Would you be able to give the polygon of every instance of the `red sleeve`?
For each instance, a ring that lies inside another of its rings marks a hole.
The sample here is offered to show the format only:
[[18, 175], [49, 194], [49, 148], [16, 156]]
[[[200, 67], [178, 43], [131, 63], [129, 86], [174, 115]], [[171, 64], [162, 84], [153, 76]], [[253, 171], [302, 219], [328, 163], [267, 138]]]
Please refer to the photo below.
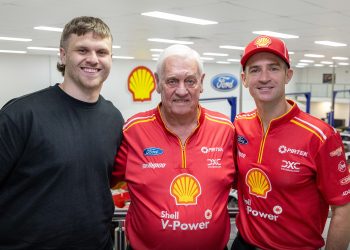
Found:
[[317, 168], [317, 183], [318, 187], [326, 200], [330, 205], [342, 205], [350, 202], [350, 195], [345, 191], [350, 190], [350, 180], [349, 182], [350, 171], [349, 166], [347, 166], [345, 157], [343, 144], [340, 136], [338, 133], [334, 133], [327, 139], [320, 149], [317, 155], [315, 160]]
[[119, 149], [115, 158], [114, 165], [111, 177], [110, 186], [112, 189], [118, 182], [125, 181], [125, 173], [126, 169], [127, 155], [128, 147], [125, 139], [123, 139], [122, 143]]

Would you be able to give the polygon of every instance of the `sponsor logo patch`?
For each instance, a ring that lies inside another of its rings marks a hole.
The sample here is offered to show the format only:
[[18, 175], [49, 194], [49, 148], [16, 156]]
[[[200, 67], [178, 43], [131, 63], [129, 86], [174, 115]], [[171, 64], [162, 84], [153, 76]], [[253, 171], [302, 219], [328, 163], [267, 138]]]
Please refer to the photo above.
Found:
[[282, 160], [281, 170], [287, 171], [290, 172], [300, 172], [300, 168], [298, 166], [301, 164], [297, 162], [294, 162], [286, 160]]
[[205, 154], [213, 152], [223, 152], [223, 148], [219, 147], [208, 147], [204, 146], [201, 148], [201, 152]]
[[244, 144], [242, 145], [248, 144], [248, 140], [243, 136], [239, 135], [237, 137], [237, 142], [240, 144]]
[[278, 151], [280, 154], [288, 154], [286, 153], [298, 155], [305, 157], [309, 156], [308, 155], [308, 152], [303, 151], [298, 149], [289, 148], [284, 145], [280, 145], [282, 146], [279, 146]]
[[158, 169], [165, 168], [166, 164], [167, 163], [156, 163], [148, 162], [150, 163], [146, 163], [142, 164], [142, 168], [147, 169]]
[[161, 155], [165, 152], [162, 149], [154, 147], [148, 147], [150, 148], [146, 148], [143, 150], [143, 154], [146, 156], [154, 156]]
[[269, 193], [272, 189], [271, 183], [268, 177], [265, 173], [265, 172], [260, 169], [256, 168], [252, 168], [247, 172], [246, 177], [246, 184], [249, 188], [249, 193], [253, 195], [258, 197], [265, 198], [267, 197], [268, 191]]
[[337, 156], [341, 156], [343, 151], [341, 146], [335, 150], [331, 152], [330, 151], [330, 156], [333, 157]]
[[338, 170], [341, 172], [345, 172], [347, 168], [346, 163], [344, 161], [340, 161], [342, 162], [339, 162], [338, 166]]
[[178, 205], [196, 205], [198, 197], [201, 195], [201, 186], [199, 182], [193, 175], [187, 174], [180, 174], [175, 177], [172, 182], [170, 186], [170, 193], [174, 198], [177, 206]]
[[221, 168], [221, 159], [207, 159], [207, 164], [208, 168]]
[[342, 185], [346, 185], [350, 183], [350, 175], [349, 175], [345, 177], [340, 180], [340, 184]]

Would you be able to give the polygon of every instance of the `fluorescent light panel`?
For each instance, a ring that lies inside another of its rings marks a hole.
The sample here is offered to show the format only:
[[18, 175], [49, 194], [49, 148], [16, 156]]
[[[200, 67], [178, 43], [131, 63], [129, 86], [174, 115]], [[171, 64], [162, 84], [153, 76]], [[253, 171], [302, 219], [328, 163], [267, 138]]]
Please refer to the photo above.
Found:
[[204, 53], [203, 54], [203, 55], [210, 56], [219, 56], [224, 57], [229, 55], [224, 53], [218, 53], [206, 52]]
[[37, 30], [51, 31], [58, 32], [62, 32], [63, 30], [63, 28], [56, 27], [42, 26], [37, 26], [33, 28]]
[[230, 64], [230, 62], [226, 61], [218, 61], [215, 63], [220, 64]]
[[349, 58], [347, 57], [332, 57], [333, 60], [349, 60]]
[[6, 37], [0, 37], [0, 40], [15, 41], [25, 42], [29, 42], [33, 40], [32, 39], [24, 38], [7, 37]]
[[329, 41], [316, 41], [313, 43], [317, 44], [329, 46], [336, 47], [342, 47], [347, 46], [347, 44], [335, 42]]
[[305, 57], [320, 58], [324, 58], [325, 56], [324, 55], [314, 54], [304, 54]]
[[112, 48], [117, 49], [121, 48], [121, 46], [117, 45], [113, 45]]
[[345, 62], [341, 62], [337, 64], [343, 66], [348, 66], [350, 64]]
[[134, 59], [134, 57], [128, 56], [112, 56], [112, 58], [119, 59]]
[[164, 19], [168, 20], [181, 22], [194, 24], [203, 25], [209, 25], [216, 24], [219, 22], [207, 20], [195, 18], [184, 16], [168, 13], [157, 11], [151, 11], [153, 12], [149, 12], [141, 13], [141, 15], [147, 16]]
[[227, 61], [232, 62], [240, 62], [240, 59], [227, 59]]
[[150, 49], [151, 52], [162, 52], [165, 50], [163, 49]]
[[266, 35], [274, 37], [282, 38], [284, 39], [299, 38], [299, 36], [295, 35], [293, 35], [281, 33], [270, 31], [254, 31], [251, 33], [262, 35]]
[[21, 54], [25, 54], [28, 52], [24, 51], [10, 50], [0, 50], [0, 53], [10, 53]]
[[210, 61], [215, 59], [211, 57], [210, 57], [200, 57], [201, 60], [206, 61]]
[[32, 50], [36, 50], [51, 51], [59, 51], [59, 48], [42, 47], [27, 47], [27, 49]]
[[305, 63], [312, 63], [315, 61], [313, 60], [309, 60], [301, 59], [300, 62]]
[[226, 49], [239, 50], [243, 50], [246, 48], [238, 46], [225, 45], [221, 45], [221, 46], [218, 47], [221, 48]]
[[149, 40], [147, 41], [156, 42], [164, 43], [179, 44], [185, 44], [190, 45], [188, 44], [192, 44], [194, 43], [189, 41], [173, 40], [169, 39], [155, 38], [150, 38], [146, 40]]

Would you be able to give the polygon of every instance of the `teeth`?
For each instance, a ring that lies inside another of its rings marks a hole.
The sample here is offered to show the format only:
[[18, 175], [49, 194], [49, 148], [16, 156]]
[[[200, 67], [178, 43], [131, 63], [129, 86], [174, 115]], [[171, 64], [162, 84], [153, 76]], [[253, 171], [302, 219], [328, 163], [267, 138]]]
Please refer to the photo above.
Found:
[[83, 68], [83, 69], [85, 72], [94, 73], [98, 71], [98, 69], [94, 68]]

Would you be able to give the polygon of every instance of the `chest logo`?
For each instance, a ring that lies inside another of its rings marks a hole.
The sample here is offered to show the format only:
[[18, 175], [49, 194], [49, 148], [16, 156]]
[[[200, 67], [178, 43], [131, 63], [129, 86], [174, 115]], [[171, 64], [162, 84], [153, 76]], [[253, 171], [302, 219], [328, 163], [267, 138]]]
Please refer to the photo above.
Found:
[[268, 192], [272, 190], [271, 183], [267, 175], [260, 169], [256, 168], [252, 168], [247, 172], [246, 177], [246, 184], [249, 188], [249, 193], [255, 196], [262, 198], [266, 198], [268, 193]]
[[244, 137], [240, 135], [238, 135], [237, 138], [237, 142], [240, 144], [245, 144], [243, 145], [248, 144], [248, 140]]
[[153, 147], [148, 147], [150, 148], [146, 148], [143, 150], [143, 154], [146, 156], [154, 156], [161, 155], [163, 154], [163, 150], [159, 148]]
[[174, 198], [177, 206], [178, 205], [196, 205], [197, 203], [197, 199], [201, 194], [201, 187], [199, 182], [193, 175], [187, 174], [180, 174], [174, 178], [170, 186], [170, 193]]

